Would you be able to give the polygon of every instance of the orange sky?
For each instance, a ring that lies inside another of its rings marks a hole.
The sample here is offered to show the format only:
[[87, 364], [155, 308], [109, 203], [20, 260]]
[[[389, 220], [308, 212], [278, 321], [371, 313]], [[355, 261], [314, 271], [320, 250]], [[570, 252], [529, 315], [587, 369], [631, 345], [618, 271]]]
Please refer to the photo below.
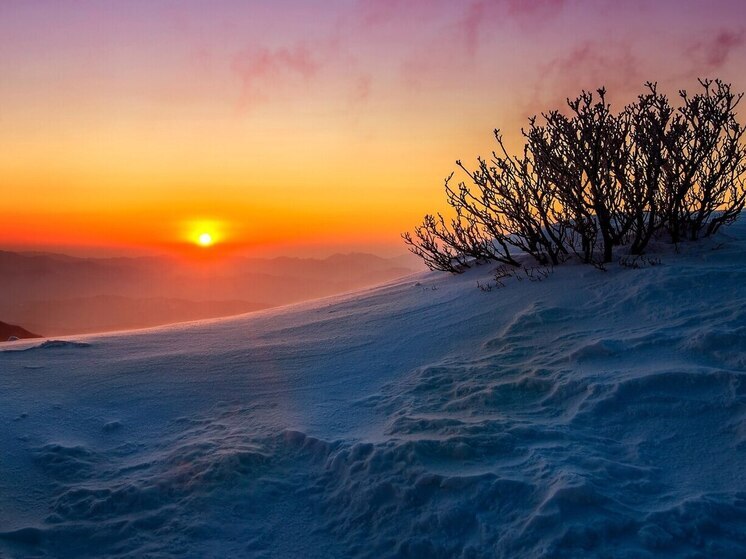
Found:
[[741, 89], [746, 85], [744, 3], [728, 0], [713, 2], [611, 2], [486, 0], [462, 2], [407, 0], [238, 2], [142, 1], [104, 3], [18, 0], [0, 4], [0, 248], [108, 247], [119, 250], [178, 250], [206, 228], [221, 245], [254, 253], [370, 248], [402, 252], [398, 234], [418, 222], [424, 212], [443, 209], [442, 182], [458, 157], [468, 160], [491, 149], [491, 129], [500, 125], [515, 144], [526, 115], [561, 104], [565, 96], [605, 83], [622, 103], [648, 79], [657, 79], [671, 95], [680, 87], [693, 87], [697, 75], [719, 75]]

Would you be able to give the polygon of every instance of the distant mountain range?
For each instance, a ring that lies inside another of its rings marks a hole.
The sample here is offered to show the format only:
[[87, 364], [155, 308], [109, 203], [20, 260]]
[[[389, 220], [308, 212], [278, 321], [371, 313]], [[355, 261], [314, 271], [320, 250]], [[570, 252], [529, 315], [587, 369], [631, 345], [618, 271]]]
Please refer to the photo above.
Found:
[[335, 294], [383, 282], [419, 270], [418, 262], [407, 256], [387, 258], [362, 253], [340, 254], [321, 259], [284, 257], [270, 258], [240, 258], [225, 262], [188, 263], [167, 257], [80, 258], [62, 254], [0, 251], [0, 318], [46, 335], [58, 335], [138, 328], [175, 322], [231, 315]]

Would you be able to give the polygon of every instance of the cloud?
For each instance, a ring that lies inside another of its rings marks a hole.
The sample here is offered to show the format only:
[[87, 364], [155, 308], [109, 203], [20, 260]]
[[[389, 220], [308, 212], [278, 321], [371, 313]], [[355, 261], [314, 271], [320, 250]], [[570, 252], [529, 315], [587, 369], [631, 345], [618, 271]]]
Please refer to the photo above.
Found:
[[497, 28], [502, 22], [512, 21], [524, 27], [538, 25], [558, 15], [568, 0], [475, 0], [465, 5], [457, 27], [465, 52], [470, 56], [474, 56], [488, 33]]
[[448, 0], [359, 0], [358, 5], [358, 17], [363, 26], [368, 28], [387, 25], [398, 25], [404, 33], [412, 33], [414, 29], [426, 22], [434, 20], [441, 20], [440, 35], [468, 55], [473, 56], [477, 51], [483, 39], [505, 21], [513, 21], [523, 25], [535, 25], [557, 15], [569, 0], [471, 0], [464, 2], [455, 2]]
[[449, 0], [360, 0], [357, 5], [358, 17], [359, 21], [363, 26], [370, 27], [380, 26], [395, 23], [408, 23], [438, 16], [444, 7], [449, 5]]
[[477, 1], [469, 4], [466, 8], [461, 20], [458, 25], [460, 29], [464, 46], [467, 53], [471, 56], [475, 54], [480, 42], [480, 37], [486, 24], [490, 23], [494, 16], [490, 9], [490, 2], [484, 1]]
[[540, 75], [535, 84], [533, 94], [525, 104], [525, 116], [555, 108], [563, 108], [565, 99], [577, 96], [582, 89], [594, 91], [603, 85], [608, 89], [611, 98], [618, 97], [626, 98], [635, 93], [644, 80], [641, 75], [640, 64], [627, 43], [613, 43], [594, 41], [587, 41], [577, 45], [567, 53], [556, 57], [539, 69]]
[[241, 101], [243, 105], [267, 100], [277, 89], [287, 85], [295, 85], [299, 82], [307, 83], [316, 77], [323, 63], [322, 51], [318, 46], [314, 48], [307, 43], [297, 43], [292, 46], [285, 46], [272, 49], [265, 47], [247, 47], [233, 56], [231, 67], [241, 82]]
[[504, 3], [507, 7], [508, 14], [515, 16], [522, 17], [526, 16], [534, 18], [539, 17], [541, 18], [557, 14], [564, 6], [568, 2], [565, 0], [504, 0]]
[[352, 85], [350, 99], [353, 104], [359, 104], [367, 102], [370, 98], [372, 86], [372, 78], [368, 75], [361, 75], [355, 79]]
[[329, 91], [329, 85], [335, 85], [340, 99], [346, 99], [350, 106], [360, 106], [368, 101], [372, 91], [373, 77], [362, 69], [357, 58], [350, 48], [349, 39], [338, 26], [319, 38], [303, 40], [272, 48], [260, 45], [251, 45], [232, 55], [230, 68], [238, 78], [241, 89], [239, 107], [243, 109], [269, 102], [286, 94], [294, 95], [311, 93], [313, 86], [323, 78], [325, 83], [325, 91]]
[[746, 30], [742, 28], [737, 30], [722, 29], [713, 34], [697, 40], [692, 43], [689, 49], [690, 54], [695, 66], [695, 71], [706, 72], [716, 71], [723, 67], [730, 57], [733, 51], [737, 50], [746, 43]]
[[523, 35], [540, 36], [545, 23], [559, 15], [570, 0], [470, 0], [462, 2], [409, 0], [385, 0], [381, 2], [366, 0], [359, 4], [360, 10], [359, 16], [368, 31], [386, 25], [388, 32], [399, 33], [398, 39], [405, 49], [401, 54], [400, 73], [404, 82], [411, 87], [419, 88], [432, 81], [440, 81], [447, 75], [453, 76], [464, 75], [473, 70], [474, 65], [480, 56], [487, 54], [490, 43], [510, 25], [517, 26]]

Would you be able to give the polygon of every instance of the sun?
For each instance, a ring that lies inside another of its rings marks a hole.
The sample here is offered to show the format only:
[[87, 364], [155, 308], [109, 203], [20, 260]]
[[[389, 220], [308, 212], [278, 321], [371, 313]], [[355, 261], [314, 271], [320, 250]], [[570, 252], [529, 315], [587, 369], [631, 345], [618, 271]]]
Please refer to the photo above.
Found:
[[204, 232], [198, 235], [197, 242], [201, 247], [208, 247], [214, 245], [214, 240], [211, 234], [207, 232]]
[[226, 229], [227, 225], [224, 221], [216, 219], [192, 219], [184, 222], [181, 226], [182, 229], [181, 238], [192, 246], [200, 247], [202, 249], [214, 248], [219, 245], [222, 246], [227, 237]]

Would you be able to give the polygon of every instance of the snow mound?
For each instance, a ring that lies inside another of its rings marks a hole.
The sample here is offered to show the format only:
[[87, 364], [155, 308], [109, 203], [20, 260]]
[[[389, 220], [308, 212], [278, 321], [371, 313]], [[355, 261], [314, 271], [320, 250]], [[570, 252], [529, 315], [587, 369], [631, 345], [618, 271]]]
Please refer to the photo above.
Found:
[[237, 318], [92, 338], [85, 352], [6, 352], [0, 356], [1, 377], [0, 556], [19, 557], [409, 557], [477, 559], [491, 557], [746, 557], [746, 227], [738, 223], [715, 243], [705, 243], [662, 257], [663, 264], [638, 270], [613, 265], [608, 272], [566, 265], [540, 283], [508, 281], [505, 288], [486, 293], [475, 287], [490, 276], [488, 267], [457, 277], [426, 274], [357, 294]]
[[66, 340], [46, 340], [45, 342], [21, 349], [10, 349], [2, 350], [2, 352], [30, 351], [37, 350], [62, 349], [89, 347], [89, 343]]

